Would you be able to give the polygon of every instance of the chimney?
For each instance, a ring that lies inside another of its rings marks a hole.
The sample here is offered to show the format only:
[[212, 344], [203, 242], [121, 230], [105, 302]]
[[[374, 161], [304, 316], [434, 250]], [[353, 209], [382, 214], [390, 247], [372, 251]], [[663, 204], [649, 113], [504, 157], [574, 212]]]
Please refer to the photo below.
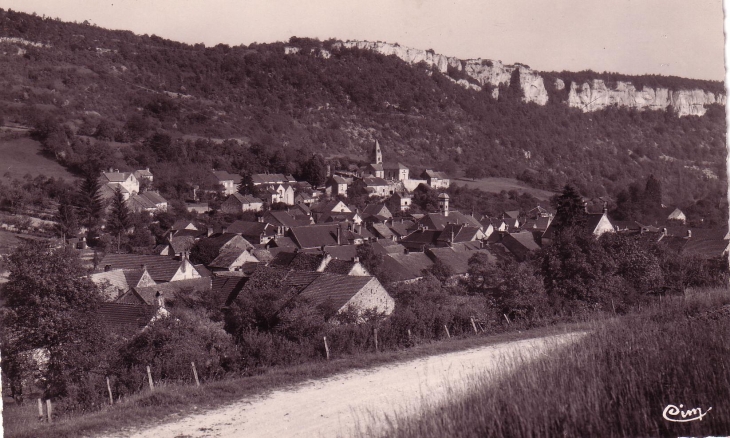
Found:
[[687, 238], [691, 238], [692, 236], [692, 232], [689, 228], [687, 231]]
[[157, 291], [155, 297], [155, 303], [158, 308], [162, 308], [163, 309], [165, 308], [165, 304], [164, 293], [159, 291]]
[[260, 216], [257, 218], [258, 222], [263, 223], [264, 221], [264, 217], [262, 216]]
[[112, 266], [111, 264], [108, 264], [104, 266], [104, 272], [107, 272], [111, 270]]
[[228, 229], [226, 228], [228, 227], [222, 227], [221, 232], [222, 234], [226, 234]]
[[607, 214], [607, 202], [604, 201], [603, 206], [603, 213], [604, 215]]
[[337, 245], [341, 245], [341, 227], [339, 226], [337, 226]]
[[355, 263], [359, 263], [359, 257], [356, 256], [352, 258], [352, 262]]
[[213, 227], [211, 226], [210, 225], [207, 229], [207, 237], [211, 237], [213, 234]]
[[663, 235], [663, 236], [667, 236], [668, 235], [668, 231], [666, 227], [664, 227], [664, 229], [663, 227], [661, 231]]
[[147, 269], [146, 264], [141, 264], [140, 267], [144, 272]]

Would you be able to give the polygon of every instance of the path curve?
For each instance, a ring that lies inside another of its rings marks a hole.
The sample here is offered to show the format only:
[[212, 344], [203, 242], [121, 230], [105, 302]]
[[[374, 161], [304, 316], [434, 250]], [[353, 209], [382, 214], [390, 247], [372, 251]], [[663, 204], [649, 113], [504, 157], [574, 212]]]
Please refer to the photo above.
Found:
[[495, 371], [504, 366], [503, 356], [521, 353], [527, 360], [575, 341], [586, 333], [566, 334], [511, 342], [421, 358], [365, 370], [357, 370], [275, 391], [262, 396], [250, 397], [223, 407], [182, 418], [172, 423], [167, 423], [140, 430], [120, 431], [107, 437], [161, 438], [176, 437], [329, 437], [352, 436], [355, 430], [365, 430], [367, 426], [382, 424], [385, 416], [404, 416], [417, 412], [419, 408], [443, 401], [450, 393], [466, 391], [475, 376], [484, 372]]

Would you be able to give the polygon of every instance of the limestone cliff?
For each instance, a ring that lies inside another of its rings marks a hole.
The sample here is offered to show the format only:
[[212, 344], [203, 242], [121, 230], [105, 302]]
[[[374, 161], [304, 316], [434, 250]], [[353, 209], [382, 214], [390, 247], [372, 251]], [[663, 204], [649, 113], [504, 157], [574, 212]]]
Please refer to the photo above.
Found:
[[694, 115], [703, 116], [707, 110], [706, 106], [712, 104], [725, 104], [726, 96], [712, 93], [697, 89], [693, 90], [680, 90], [674, 91], [663, 88], [656, 88], [644, 87], [639, 91], [631, 83], [618, 81], [614, 89], [607, 88], [603, 80], [596, 79], [590, 83], [586, 82], [579, 86], [575, 83], [571, 83], [570, 91], [568, 97], [568, 104], [572, 107], [580, 108], [585, 112], [600, 110], [612, 105], [634, 108], [641, 110], [647, 109], [662, 110], [672, 109], [677, 112], [679, 116]]
[[[506, 65], [498, 60], [469, 59], [465, 60], [438, 54], [431, 50], [416, 49], [383, 42], [357, 41], [335, 42], [331, 48], [334, 52], [340, 48], [369, 50], [388, 56], [393, 55], [411, 64], [423, 63], [437, 70], [459, 85], [475, 91], [481, 91], [488, 83], [492, 88], [492, 96], [497, 99], [500, 85], [509, 85], [515, 69], [519, 71], [519, 81], [524, 94], [523, 101], [545, 106], [549, 98], [543, 78], [538, 72], [520, 64]], [[704, 115], [709, 104], [725, 104], [726, 96], [698, 89], [688, 90], [671, 90], [664, 88], [652, 88], [644, 87], [639, 91], [629, 82], [617, 82], [615, 88], [608, 88], [603, 80], [597, 79], [580, 84], [558, 78], [551, 85], [556, 90], [562, 90], [569, 85], [567, 104], [572, 107], [580, 108], [583, 112], [596, 111], [612, 105], [639, 109], [674, 110], [681, 116], [692, 115]], [[478, 82], [480, 86], [464, 79], [454, 79], [449, 76], [449, 69], [464, 73]], [[298, 53], [298, 48], [286, 47], [285, 53], [290, 54]], [[322, 49], [318, 56], [328, 58], [330, 53]]]

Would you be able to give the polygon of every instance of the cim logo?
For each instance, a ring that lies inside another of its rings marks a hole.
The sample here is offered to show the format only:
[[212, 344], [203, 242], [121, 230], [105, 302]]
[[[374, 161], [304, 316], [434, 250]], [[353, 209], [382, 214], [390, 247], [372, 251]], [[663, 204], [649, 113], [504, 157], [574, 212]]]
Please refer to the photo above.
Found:
[[663, 418], [668, 421], [675, 422], [689, 422], [702, 419], [713, 407], [709, 407], [704, 413], [700, 407], [687, 410], [682, 410], [683, 406], [681, 403], [678, 407], [674, 405], [670, 404], [663, 410]]

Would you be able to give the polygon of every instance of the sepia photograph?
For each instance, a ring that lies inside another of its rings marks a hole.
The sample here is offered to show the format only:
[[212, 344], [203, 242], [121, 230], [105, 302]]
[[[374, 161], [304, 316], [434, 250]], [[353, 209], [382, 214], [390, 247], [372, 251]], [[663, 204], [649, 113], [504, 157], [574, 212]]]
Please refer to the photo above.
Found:
[[728, 188], [726, 32], [730, 32], [729, 0], [0, 0], [0, 436], [11, 438], [175, 438], [730, 437], [730, 246]]

